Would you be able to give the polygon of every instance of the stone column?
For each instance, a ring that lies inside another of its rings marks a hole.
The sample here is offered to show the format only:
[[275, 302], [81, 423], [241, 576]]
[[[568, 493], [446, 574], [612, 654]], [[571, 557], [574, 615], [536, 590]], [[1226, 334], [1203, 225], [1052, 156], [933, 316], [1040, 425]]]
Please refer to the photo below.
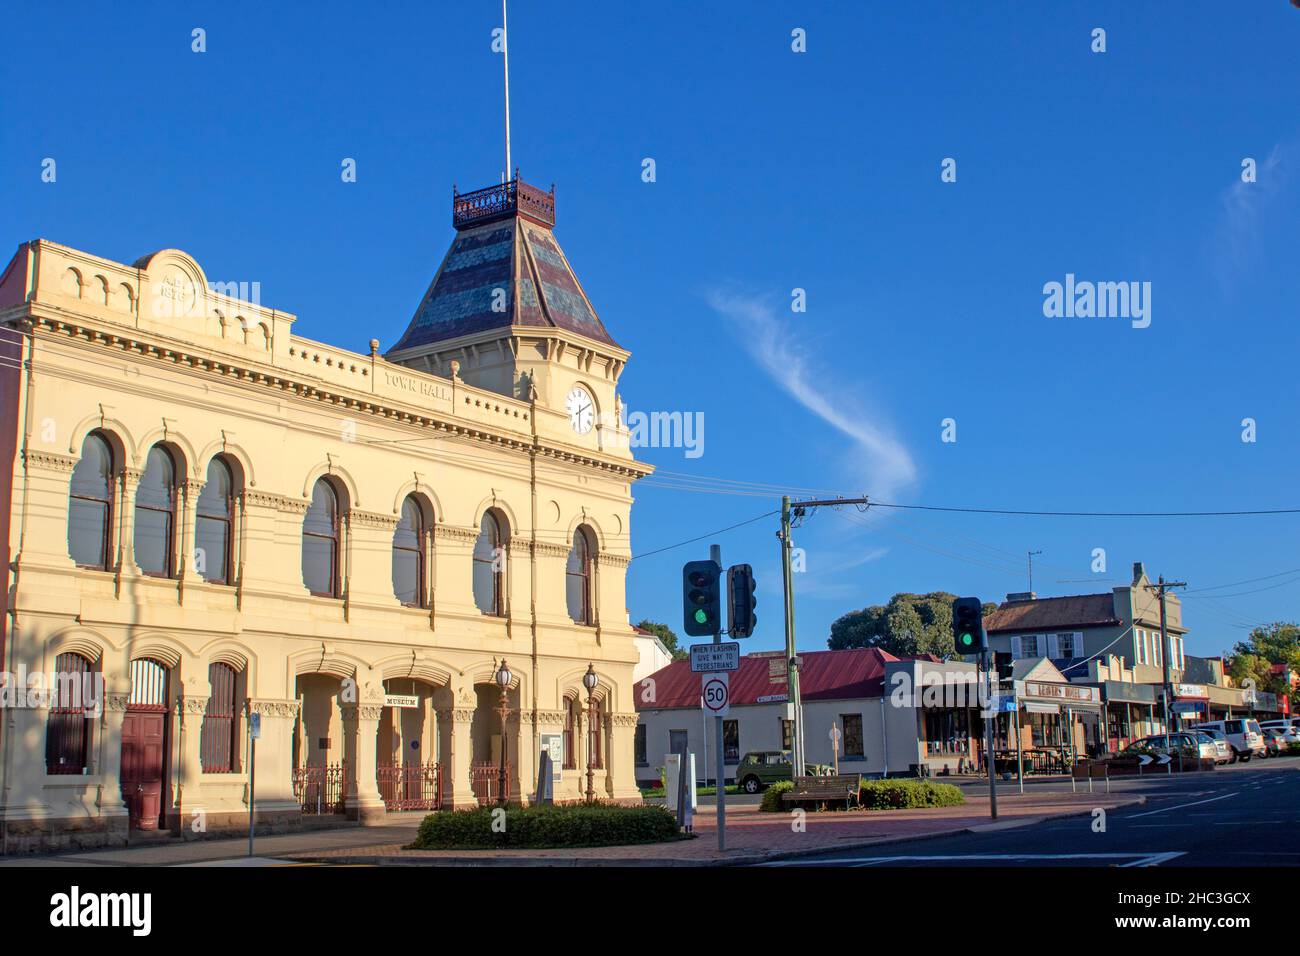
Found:
[[136, 561], [134, 553], [135, 501], [138, 488], [143, 475], [143, 470], [127, 467], [122, 470], [120, 482], [120, 498], [117, 509], [118, 545], [118, 576], [129, 575], [139, 576], [142, 572]]
[[177, 804], [182, 814], [180, 824], [183, 834], [189, 832], [196, 812], [204, 809], [201, 784], [202, 763], [201, 758], [201, 738], [203, 721], [209, 697], [186, 695], [181, 702], [178, 727], [179, 741], [179, 757], [176, 773]]
[[475, 712], [473, 707], [457, 706], [450, 709], [437, 710], [441, 771], [443, 776], [443, 809], [464, 809], [479, 806], [471, 784], [470, 767], [473, 753], [471, 727]]
[[122, 734], [129, 693], [109, 693], [105, 694], [104, 709], [100, 723], [96, 746], [98, 767], [102, 782], [99, 797], [100, 814], [107, 817], [115, 816], [128, 817], [128, 809], [121, 792], [121, 752]]
[[[641, 796], [635, 780], [635, 735], [638, 719], [636, 713], [626, 714], [607, 715], [605, 776], [603, 797], [620, 802], [641, 802]], [[599, 779], [597, 785], [598, 794], [601, 788]]]
[[[292, 775], [293, 736], [299, 711], [299, 701], [295, 699], [254, 699], [249, 702], [251, 712], [261, 716], [261, 735], [256, 744], [256, 764], [255, 797], [258, 820], [264, 819], [264, 815], [273, 815], [295, 817], [301, 812], [301, 807], [293, 792]], [[246, 766], [241, 768], [246, 775], [251, 768]]]
[[382, 703], [370, 702], [344, 705], [341, 709], [345, 738], [345, 755], [348, 783], [347, 816], [364, 824], [383, 822], [386, 811], [377, 783], [376, 747], [378, 724], [383, 710]]
[[196, 569], [196, 537], [197, 501], [207, 482], [188, 479], [182, 487], [182, 491], [178, 503], [178, 522], [180, 527], [179, 542], [179, 553], [176, 559], [177, 576], [179, 583], [179, 592], [183, 604], [185, 583], [189, 577], [201, 578]]

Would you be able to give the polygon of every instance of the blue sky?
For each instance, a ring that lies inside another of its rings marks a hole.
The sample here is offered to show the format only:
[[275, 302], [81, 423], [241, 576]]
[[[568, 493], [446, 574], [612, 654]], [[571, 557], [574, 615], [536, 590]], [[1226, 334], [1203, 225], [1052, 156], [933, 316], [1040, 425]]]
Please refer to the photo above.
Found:
[[[604, 323], [633, 356], [620, 386], [628, 408], [704, 413], [704, 456], [658, 448], [640, 453], [664, 472], [927, 504], [1035, 510], [1158, 511], [1300, 507], [1295, 375], [1300, 177], [1300, 11], [1283, 1], [1133, 5], [775, 3], [546, 4], [517, 0], [510, 11], [514, 159], [529, 182], [558, 186], [558, 236]], [[260, 281], [263, 302], [298, 314], [298, 333], [361, 351], [372, 336], [388, 347], [404, 329], [451, 239], [449, 192], [496, 182], [502, 166], [500, 58], [489, 49], [500, 8], [493, 0], [400, 4], [143, 4], [128, 17], [100, 4], [21, 5], [5, 15], [15, 42], [0, 61], [0, 209], [9, 247], [37, 235], [123, 261], [171, 245], [194, 254], [214, 281]], [[800, 646], [821, 648], [835, 617], [903, 590], [945, 590], [993, 599], [1026, 587], [1025, 551], [1039, 549], [1033, 585], [1040, 594], [1084, 593], [1127, 582], [1132, 562], [1204, 589], [1295, 569], [1300, 517], [1093, 519], [822, 511], [797, 532], [808, 566], [797, 578]], [[645, 553], [776, 508], [774, 497], [678, 491], [665, 476], [637, 487], [632, 549]], [[1298, 618], [1299, 573], [1187, 596], [1190, 653], [1218, 654], [1256, 622]], [[1151, 326], [1137, 330], [1124, 318], [1045, 318], [1042, 287], [1070, 273], [1082, 280], [1151, 282]], [[719, 536], [725, 563], [750, 561], [760, 580], [757, 650], [780, 646], [780, 592], [774, 517]], [[680, 625], [679, 564], [707, 554], [707, 541], [632, 562], [627, 600], [632, 614]], [[357, 159], [358, 182], [340, 182], [341, 158]], [[39, 181], [43, 158], [57, 159], [57, 184]], [[207, 53], [191, 53], [192, 28], [207, 30]], [[956, 419], [957, 442], [941, 442], [941, 420]], [[1093, 548], [1106, 549], [1107, 573], [1091, 572]], [[957, 182], [940, 182], [940, 163], [955, 158]], [[807, 312], [790, 311], [793, 288], [806, 289]], [[792, 29], [806, 29], [807, 53], [791, 51]], [[1240, 182], [1245, 157], [1257, 162], [1257, 182]], [[657, 182], [641, 181], [643, 158], [655, 159]], [[1096, 27], [1106, 29], [1106, 53], [1090, 51]], [[1240, 440], [1245, 417], [1256, 419], [1257, 441]]]

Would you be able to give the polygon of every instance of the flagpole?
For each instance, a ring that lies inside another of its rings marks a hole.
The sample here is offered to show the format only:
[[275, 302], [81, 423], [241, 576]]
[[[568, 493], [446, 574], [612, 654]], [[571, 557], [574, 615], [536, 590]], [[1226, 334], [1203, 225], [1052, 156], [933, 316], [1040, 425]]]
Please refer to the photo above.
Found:
[[502, 0], [503, 17], [502, 46], [504, 66], [505, 114], [505, 135], [506, 163], [504, 179], [508, 181], [511, 177], [510, 119], [509, 98], [508, 45], [508, 32], [506, 14], [506, 0]]

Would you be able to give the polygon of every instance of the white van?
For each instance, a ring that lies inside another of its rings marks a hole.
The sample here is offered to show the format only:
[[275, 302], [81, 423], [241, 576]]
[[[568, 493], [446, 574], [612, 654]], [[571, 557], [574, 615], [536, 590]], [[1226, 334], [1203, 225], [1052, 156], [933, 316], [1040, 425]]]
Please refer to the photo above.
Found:
[[1198, 729], [1212, 729], [1221, 731], [1227, 738], [1233, 754], [1232, 762], [1247, 761], [1253, 756], [1265, 757], [1266, 753], [1260, 725], [1256, 720], [1248, 718], [1234, 718], [1225, 720], [1212, 721], [1196, 725]]
[[1300, 743], [1300, 726], [1296, 726], [1300, 722], [1300, 718], [1292, 718], [1268, 720], [1260, 722], [1261, 731], [1266, 731], [1270, 729], [1276, 729], [1282, 731], [1288, 744], [1293, 743]]

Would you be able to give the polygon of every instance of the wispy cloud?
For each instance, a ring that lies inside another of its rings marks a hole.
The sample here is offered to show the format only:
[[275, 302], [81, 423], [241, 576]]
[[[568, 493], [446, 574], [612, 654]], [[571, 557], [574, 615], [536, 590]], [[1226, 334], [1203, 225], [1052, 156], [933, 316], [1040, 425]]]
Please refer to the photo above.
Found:
[[1233, 284], [1239, 276], [1248, 271], [1252, 261], [1258, 258], [1261, 252], [1259, 233], [1261, 219], [1286, 184], [1289, 172], [1286, 159], [1293, 150], [1278, 143], [1256, 168], [1256, 182], [1237, 181], [1221, 193], [1221, 217], [1216, 234], [1215, 266], [1220, 282], [1225, 288]]
[[716, 290], [708, 295], [709, 305], [732, 324], [734, 332], [760, 367], [798, 403], [851, 440], [853, 448], [845, 466], [855, 484], [874, 497], [888, 499], [916, 480], [917, 470], [911, 454], [883, 422], [883, 415], [863, 400], [860, 381], [851, 388], [838, 384], [829, 369], [815, 366], [794, 333], [796, 317], [780, 318], [770, 297]]

